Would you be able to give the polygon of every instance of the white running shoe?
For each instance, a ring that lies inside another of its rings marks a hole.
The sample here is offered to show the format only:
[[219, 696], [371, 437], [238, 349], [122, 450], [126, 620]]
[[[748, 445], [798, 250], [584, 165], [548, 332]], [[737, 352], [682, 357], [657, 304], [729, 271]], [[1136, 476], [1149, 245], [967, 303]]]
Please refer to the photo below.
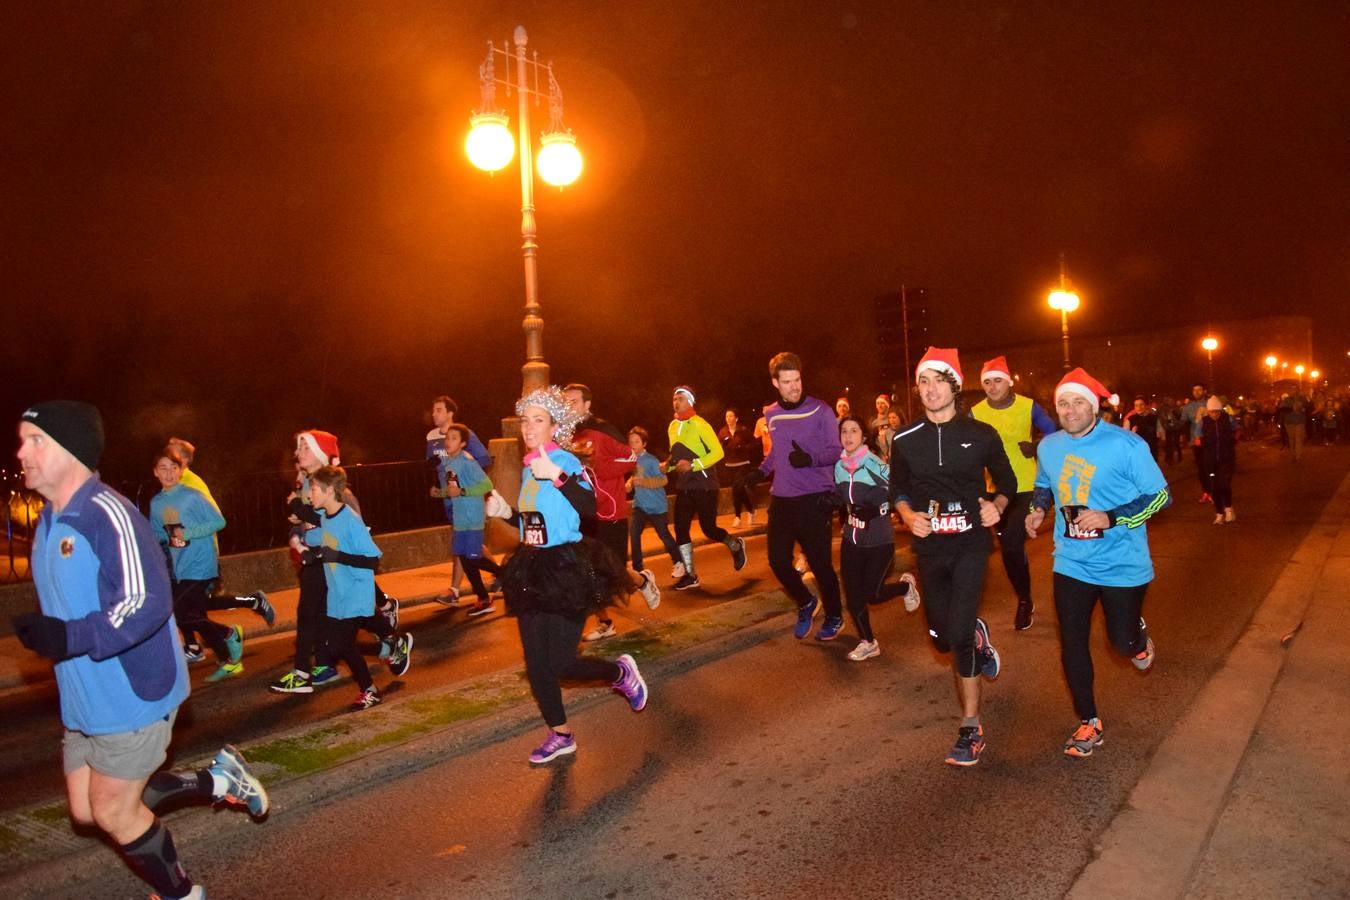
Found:
[[612, 622], [606, 622], [600, 621], [596, 628], [586, 633], [583, 638], [583, 641], [588, 642], [598, 641], [615, 635], [618, 632]]
[[876, 640], [868, 641], [864, 640], [859, 642], [853, 650], [849, 652], [848, 658], [853, 661], [862, 661], [879, 656], [881, 652], [879, 644]]
[[911, 613], [917, 610], [921, 602], [921, 598], [916, 579], [912, 573], [907, 572], [900, 575], [900, 580], [910, 586], [903, 599], [904, 607], [907, 613]]
[[661, 599], [661, 593], [653, 572], [649, 569], [642, 569], [638, 574], [643, 579], [638, 589], [646, 601], [649, 608], [654, 610], [659, 606]]

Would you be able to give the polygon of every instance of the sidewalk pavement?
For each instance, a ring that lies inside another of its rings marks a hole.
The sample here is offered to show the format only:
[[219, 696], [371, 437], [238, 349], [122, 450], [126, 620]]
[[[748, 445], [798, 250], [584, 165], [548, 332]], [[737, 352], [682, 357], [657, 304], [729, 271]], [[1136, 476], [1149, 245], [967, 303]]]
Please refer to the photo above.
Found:
[[[447, 559], [444, 563], [378, 574], [379, 585], [386, 593], [400, 599], [401, 608], [412, 608], [431, 602], [449, 586], [453, 560]], [[14, 635], [0, 636], [0, 691], [23, 686], [32, 687], [55, 680], [51, 663], [24, 648]], [[275, 623], [269, 627], [252, 611], [245, 609], [216, 611], [211, 614], [212, 619], [226, 625], [238, 625], [244, 629], [246, 639], [261, 635], [294, 630], [299, 592], [298, 588], [270, 592], [266, 595], [276, 612]], [[645, 566], [659, 572], [669, 561], [661, 542], [652, 530], [645, 529], [642, 544]], [[733, 529], [731, 515], [718, 516], [718, 525], [736, 536], [745, 537], [762, 534], [767, 530], [767, 510], [757, 511], [755, 524]], [[695, 548], [707, 545], [710, 541], [697, 527], [691, 535]]]

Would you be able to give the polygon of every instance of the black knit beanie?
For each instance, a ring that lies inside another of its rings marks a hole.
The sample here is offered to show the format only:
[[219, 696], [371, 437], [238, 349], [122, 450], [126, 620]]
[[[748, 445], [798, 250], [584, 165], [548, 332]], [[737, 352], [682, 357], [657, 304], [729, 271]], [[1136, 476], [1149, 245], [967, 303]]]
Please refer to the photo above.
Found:
[[21, 420], [35, 425], [74, 456], [80, 462], [91, 470], [96, 470], [105, 444], [104, 426], [100, 412], [93, 405], [78, 401], [54, 400], [32, 405], [21, 415]]

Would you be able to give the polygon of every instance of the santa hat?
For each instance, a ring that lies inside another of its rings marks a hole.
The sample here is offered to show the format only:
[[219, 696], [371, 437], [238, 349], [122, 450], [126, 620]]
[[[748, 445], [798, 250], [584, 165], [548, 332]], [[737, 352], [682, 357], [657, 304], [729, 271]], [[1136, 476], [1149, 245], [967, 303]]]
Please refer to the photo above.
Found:
[[1056, 387], [1054, 396], [1056, 401], [1065, 393], [1072, 393], [1084, 397], [1092, 404], [1094, 411], [1099, 409], [1101, 400], [1105, 399], [1109, 400], [1114, 404], [1118, 399], [1104, 386], [1081, 367], [1077, 367], [1068, 372]]
[[312, 453], [325, 465], [340, 465], [338, 439], [336, 435], [322, 430], [313, 429], [297, 434], [297, 444], [304, 443]]
[[981, 382], [990, 378], [1002, 378], [1010, 382], [1013, 381], [1010, 372], [1010, 368], [1004, 356], [999, 356], [985, 362], [982, 368], [981, 375]]
[[964, 380], [960, 367], [958, 352], [957, 348], [940, 348], [929, 346], [915, 369], [916, 380], [919, 373], [926, 369], [930, 369], [949, 374], [953, 377], [959, 389]]

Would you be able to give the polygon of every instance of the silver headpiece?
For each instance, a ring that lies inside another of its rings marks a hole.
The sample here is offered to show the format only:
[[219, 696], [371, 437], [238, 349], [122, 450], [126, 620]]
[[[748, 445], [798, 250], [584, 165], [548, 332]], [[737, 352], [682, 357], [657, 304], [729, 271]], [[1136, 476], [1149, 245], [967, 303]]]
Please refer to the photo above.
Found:
[[554, 424], [553, 439], [565, 449], [570, 449], [574, 429], [584, 416], [584, 413], [574, 412], [563, 397], [562, 389], [555, 385], [550, 385], [544, 388], [537, 388], [524, 396], [515, 404], [515, 411], [518, 416], [523, 416], [526, 407], [537, 406], [548, 412]]

